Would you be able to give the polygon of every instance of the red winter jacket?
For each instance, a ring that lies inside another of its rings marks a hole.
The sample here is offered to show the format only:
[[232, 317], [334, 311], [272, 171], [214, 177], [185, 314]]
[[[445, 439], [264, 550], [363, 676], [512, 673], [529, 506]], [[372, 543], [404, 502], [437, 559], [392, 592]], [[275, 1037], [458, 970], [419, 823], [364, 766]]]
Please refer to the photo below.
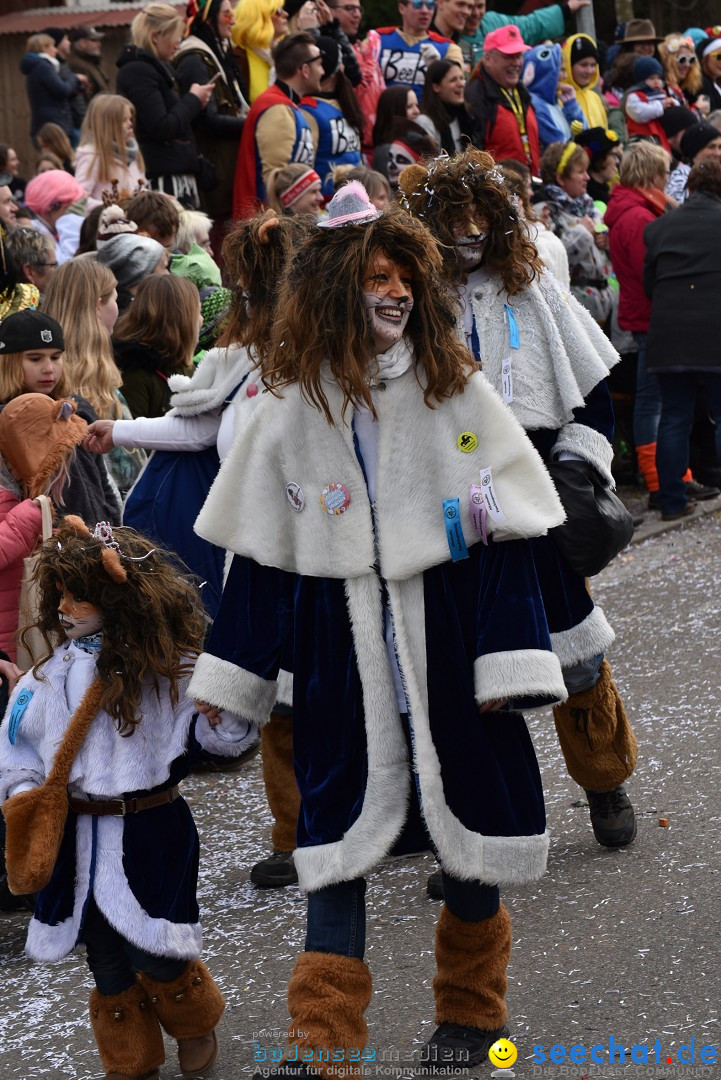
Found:
[[663, 214], [668, 205], [668, 197], [658, 189], [631, 188], [618, 184], [612, 190], [604, 220], [609, 229], [610, 256], [620, 287], [618, 314], [619, 325], [627, 331], [648, 332], [651, 313], [651, 303], [643, 288], [643, 273], [645, 252], [644, 231], [647, 225]]
[[14, 639], [18, 626], [18, 614], [21, 583], [24, 565], [23, 559], [32, 553], [41, 535], [42, 528], [40, 507], [29, 499], [19, 502], [16, 496], [8, 489], [0, 486], [0, 648], [6, 652], [12, 660], [16, 660], [16, 644]]

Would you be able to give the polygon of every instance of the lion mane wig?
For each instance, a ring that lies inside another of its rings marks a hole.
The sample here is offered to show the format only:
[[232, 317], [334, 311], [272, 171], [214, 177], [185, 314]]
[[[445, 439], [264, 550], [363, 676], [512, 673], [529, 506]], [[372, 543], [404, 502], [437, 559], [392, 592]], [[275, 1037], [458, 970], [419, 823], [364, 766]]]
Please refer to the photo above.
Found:
[[375, 352], [362, 286], [375, 257], [384, 255], [410, 270], [414, 304], [404, 334], [414, 348], [416, 376], [424, 390], [426, 406], [462, 392], [474, 366], [466, 347], [457, 338], [457, 303], [444, 283], [443, 262], [436, 242], [425, 227], [400, 208], [393, 208], [370, 222], [330, 228], [316, 227], [289, 263], [279, 294], [274, 332], [268, 362], [263, 366], [264, 382], [275, 394], [284, 386], [299, 382], [303, 396], [333, 422], [323, 387], [323, 375], [332, 374], [343, 392], [343, 416], [349, 405], [366, 407], [375, 414], [369, 384]]
[[505, 291], [511, 296], [523, 290], [543, 269], [535, 247], [528, 237], [525, 226], [492, 156], [478, 149], [469, 149], [453, 157], [442, 156], [425, 165], [417, 164], [408, 167], [400, 173], [399, 190], [402, 203], [409, 212], [424, 223], [442, 246], [446, 274], [449, 280], [457, 284], [464, 279], [464, 271], [455, 253], [456, 229], [465, 230], [473, 213], [485, 219], [488, 233], [484, 253], [484, 266], [501, 277]]
[[67, 516], [41, 550], [34, 575], [40, 601], [36, 625], [42, 634], [49, 650], [34, 666], [36, 677], [42, 678], [41, 665], [50, 657], [57, 642], [65, 638], [59, 619], [58, 604], [60, 593], [66, 590], [78, 600], [91, 603], [103, 613], [102, 645], [96, 660], [97, 672], [106, 685], [99, 706], [116, 720], [120, 734], [131, 735], [142, 719], [140, 709], [143, 686], [151, 685], [159, 692], [161, 679], [167, 681], [172, 705], [178, 704], [180, 679], [191, 672], [194, 660], [201, 651], [205, 629], [200, 595], [169, 556], [132, 529], [99, 524], [93, 534], [79, 517]]

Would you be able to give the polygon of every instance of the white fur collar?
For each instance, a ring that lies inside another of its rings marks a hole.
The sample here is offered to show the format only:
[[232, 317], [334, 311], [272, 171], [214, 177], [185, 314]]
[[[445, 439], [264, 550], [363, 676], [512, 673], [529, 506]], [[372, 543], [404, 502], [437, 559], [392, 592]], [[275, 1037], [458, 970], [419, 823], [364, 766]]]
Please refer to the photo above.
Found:
[[221, 406], [233, 390], [255, 367], [255, 362], [249, 350], [243, 346], [230, 346], [226, 348], [214, 348], [208, 351], [192, 376], [174, 375], [169, 378], [169, 387], [172, 393], [171, 404], [176, 413], [185, 416], [199, 415]]
[[[342, 393], [335, 382], [324, 385], [336, 426], [329, 426], [321, 412], [304, 402], [297, 384], [284, 390], [282, 399], [266, 394], [236, 438], [197, 521], [196, 532], [212, 542], [263, 564], [310, 576], [352, 578], [364, 575], [378, 562], [381, 574], [388, 580], [404, 579], [450, 559], [443, 514], [444, 499], [459, 498], [462, 528], [468, 547], [480, 539], [470, 516], [470, 485], [480, 484], [480, 469], [490, 467], [496, 496], [507, 520], [501, 527], [488, 518], [488, 527], [499, 539], [539, 535], [563, 521], [565, 514], [540, 458], [515, 419], [479, 371], [470, 376], [465, 392], [428, 409], [413, 367], [373, 396], [379, 416], [377, 494], [373, 516], [362, 471], [355, 450], [349, 410], [344, 423], [341, 417]], [[321, 494], [329, 484], [345, 485], [351, 500], [344, 513], [329, 516], [321, 504]], [[459, 450], [458, 439], [466, 431], [475, 434], [478, 448], [468, 454]], [[302, 494], [293, 504], [288, 491], [300, 487]]]
[[[497, 274], [471, 291], [470, 301], [479, 331], [483, 372], [497, 391], [502, 391], [502, 362], [511, 356], [513, 396], [509, 406], [525, 430], [560, 428], [573, 419], [573, 410], [582, 406], [586, 397], [621, 358], [590, 314], [547, 273], [543, 274], [512, 299], [506, 293]], [[519, 331], [520, 349], [510, 349], [505, 304], [511, 304]], [[460, 330], [465, 341], [462, 325]]]

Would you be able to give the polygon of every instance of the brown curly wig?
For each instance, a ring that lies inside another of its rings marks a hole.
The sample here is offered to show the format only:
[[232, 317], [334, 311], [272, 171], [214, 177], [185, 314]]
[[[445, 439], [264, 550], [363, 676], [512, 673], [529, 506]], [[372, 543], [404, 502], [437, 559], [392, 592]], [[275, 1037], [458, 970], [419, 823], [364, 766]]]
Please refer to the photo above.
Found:
[[76, 600], [91, 603], [101, 611], [104, 619], [101, 649], [97, 656], [97, 671], [106, 684], [100, 706], [116, 720], [120, 734], [131, 735], [142, 720], [140, 709], [143, 686], [152, 685], [159, 694], [161, 680], [166, 680], [173, 707], [179, 699], [179, 680], [192, 671], [192, 661], [201, 652], [205, 628], [200, 598], [196, 589], [179, 572], [177, 562], [129, 527], [117, 527], [112, 531], [120, 552], [92, 536], [79, 519], [64, 519], [53, 537], [43, 544], [34, 575], [40, 599], [37, 623], [49, 650], [35, 665], [33, 674], [42, 679], [41, 665], [51, 656], [56, 644], [66, 639], [59, 620], [58, 605], [61, 592], [70, 592]]
[[234, 345], [253, 346], [260, 358], [266, 355], [274, 319], [277, 287], [290, 254], [302, 243], [308, 232], [309, 224], [303, 217], [294, 215], [280, 216], [273, 210], [268, 210], [249, 219], [236, 223], [225, 238], [223, 245], [223, 257], [227, 272], [234, 285], [232, 304], [218, 346], [225, 347]]
[[469, 353], [456, 337], [457, 307], [442, 278], [442, 260], [438, 247], [424, 226], [396, 207], [369, 223], [324, 229], [316, 227], [290, 262], [278, 300], [276, 321], [268, 363], [264, 368], [264, 380], [271, 391], [299, 382], [303, 395], [333, 423], [321, 375], [326, 362], [344, 394], [343, 415], [349, 405], [365, 406], [375, 414], [369, 386], [369, 369], [376, 353], [363, 295], [363, 282], [376, 256], [383, 255], [410, 269], [414, 302], [405, 333], [415, 349], [416, 373], [424, 388], [426, 406], [463, 391], [468, 375], [475, 369]]
[[476, 149], [468, 149], [452, 157], [442, 156], [426, 165], [414, 165], [404, 169], [399, 178], [399, 189], [403, 205], [429, 228], [442, 247], [446, 275], [450, 281], [459, 284], [465, 279], [465, 271], [457, 257], [455, 247], [455, 229], [465, 229], [473, 212], [486, 219], [488, 234], [484, 249], [483, 263], [486, 268], [500, 275], [505, 291], [511, 296], [521, 291], [542, 271], [542, 264], [509, 195], [502, 176], [490, 154]]

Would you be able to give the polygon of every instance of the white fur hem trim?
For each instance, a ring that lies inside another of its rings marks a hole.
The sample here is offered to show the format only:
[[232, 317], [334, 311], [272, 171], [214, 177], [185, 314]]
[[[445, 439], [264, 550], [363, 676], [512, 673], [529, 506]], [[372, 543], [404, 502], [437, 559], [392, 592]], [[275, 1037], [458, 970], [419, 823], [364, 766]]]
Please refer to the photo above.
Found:
[[613, 457], [613, 449], [611, 444], [603, 434], [585, 425], [577, 423], [572, 423], [564, 426], [561, 430], [552, 451], [553, 458], [563, 451], [577, 455], [595, 467], [607, 485], [614, 491], [616, 486], [611, 470], [611, 465]]
[[83, 908], [90, 888], [90, 871], [93, 847], [92, 836], [93, 819], [87, 815], [78, 815], [76, 823], [76, 869], [74, 902], [72, 915], [62, 922], [55, 925], [44, 923], [33, 917], [29, 925], [25, 951], [32, 958], [39, 961], [50, 962], [58, 961], [67, 955], [75, 948], [79, 934]]
[[498, 700], [528, 697], [555, 697], [560, 701], [566, 699], [567, 695], [558, 658], [551, 651], [533, 650], [492, 652], [477, 658], [474, 665], [475, 698], [479, 705]]
[[284, 705], [292, 708], [293, 702], [293, 673], [280, 669], [278, 675], [276, 697], [276, 703]]
[[260, 727], [267, 723], [276, 698], [276, 682], [264, 679], [227, 661], [208, 653], [202, 653], [196, 663], [187, 693], [191, 699], [203, 701], [254, 722]]
[[607, 650], [615, 639], [615, 634], [600, 607], [596, 606], [582, 622], [567, 630], [551, 634], [552, 649], [563, 669], [591, 658]]
[[407, 749], [400, 719], [384, 637], [380, 588], [376, 575], [346, 580], [345, 589], [363, 695], [367, 745], [368, 772], [362, 809], [357, 819], [340, 840], [334, 843], [296, 849], [293, 855], [302, 891], [314, 891], [329, 885], [363, 876], [388, 853], [401, 831], [407, 814], [410, 777]]
[[420, 785], [423, 815], [430, 835], [437, 848], [444, 869], [459, 880], [479, 880], [488, 884], [523, 883], [538, 879], [545, 873], [548, 847], [548, 834], [514, 837], [488, 837], [468, 829], [450, 810], [445, 798], [439, 758], [431, 736], [428, 709], [423, 580], [421, 576], [407, 581], [387, 583], [393, 615], [396, 646], [411, 714], [415, 763]]

